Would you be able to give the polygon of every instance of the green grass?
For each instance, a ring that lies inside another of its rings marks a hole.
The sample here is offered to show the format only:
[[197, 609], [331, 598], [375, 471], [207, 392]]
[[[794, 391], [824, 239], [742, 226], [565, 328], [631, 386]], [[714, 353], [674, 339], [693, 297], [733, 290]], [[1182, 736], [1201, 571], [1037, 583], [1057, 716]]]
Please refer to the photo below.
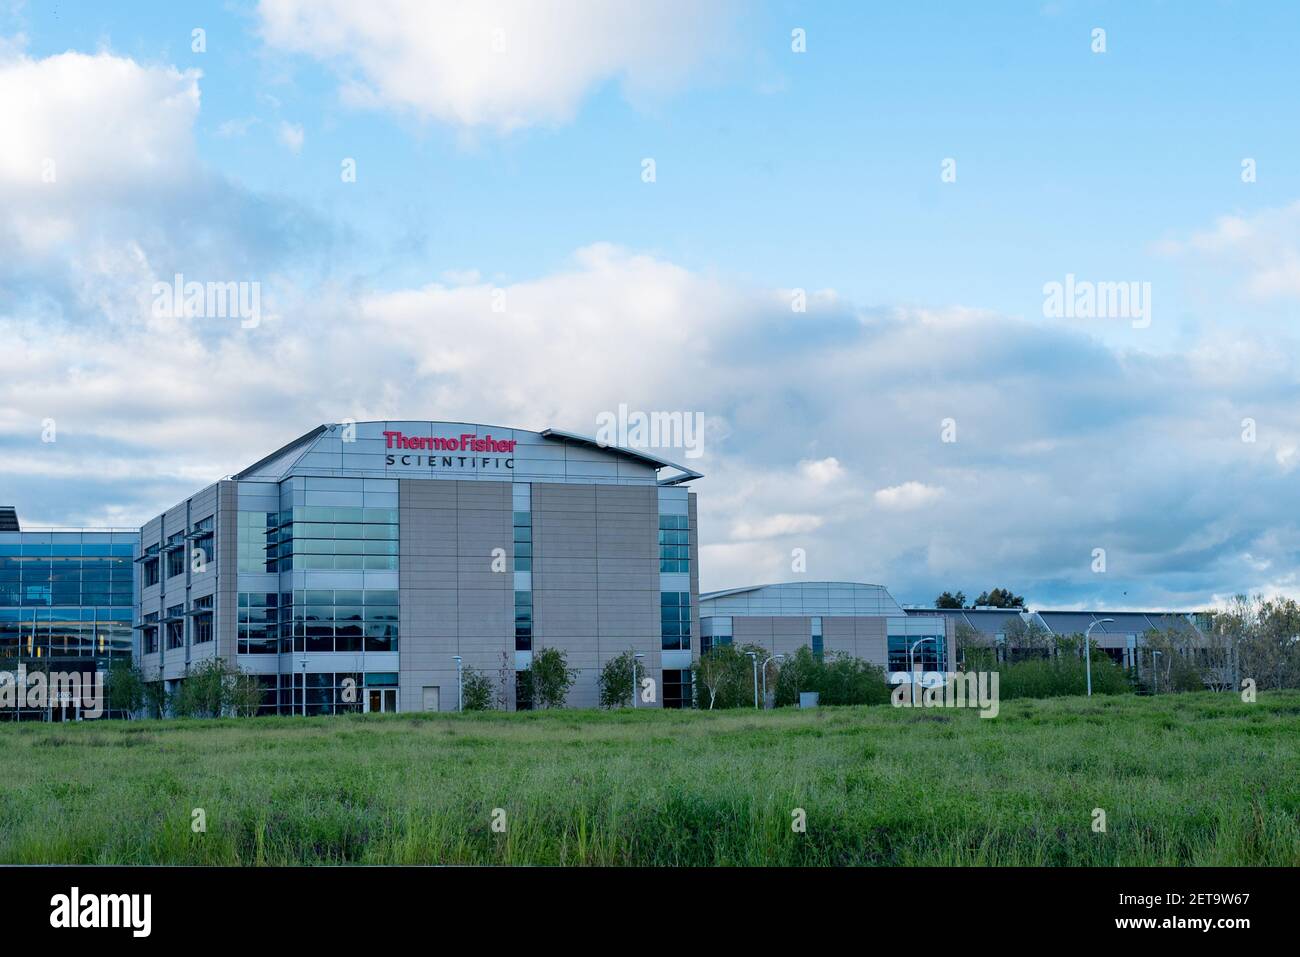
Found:
[[[887, 706], [775, 712], [558, 712], [517, 714], [356, 716], [334, 718], [0, 725], [0, 863], [166, 863], [171, 864], [438, 863], [710, 865], [974, 864], [1005, 865], [1300, 865], [1300, 692], [1277, 692], [1245, 705], [1234, 695], [1121, 696], [1005, 701], [998, 719], [980, 719], [975, 711], [899, 710]], [[792, 809], [806, 809], [807, 833], [792, 832]], [[206, 810], [207, 833], [191, 831], [192, 809]], [[1094, 807], [1107, 811], [1107, 833], [1091, 830]], [[492, 809], [507, 811], [506, 833], [491, 830]]]

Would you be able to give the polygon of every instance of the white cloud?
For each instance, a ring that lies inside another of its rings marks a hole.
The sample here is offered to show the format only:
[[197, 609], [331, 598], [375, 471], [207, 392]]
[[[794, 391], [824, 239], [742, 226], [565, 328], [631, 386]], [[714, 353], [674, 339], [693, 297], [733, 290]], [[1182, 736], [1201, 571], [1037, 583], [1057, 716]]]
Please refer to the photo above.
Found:
[[736, 523], [732, 531], [733, 538], [740, 540], [752, 540], [773, 538], [810, 532], [820, 528], [824, 523], [820, 516], [809, 514], [777, 514], [750, 521], [743, 520]]
[[304, 141], [304, 130], [301, 125], [287, 122], [281, 122], [279, 128], [278, 135], [281, 142], [292, 152], [296, 154], [301, 152]]
[[802, 475], [812, 481], [821, 484], [833, 482], [843, 477], [845, 472], [839, 461], [834, 456], [818, 460], [804, 460], [799, 462], [799, 470]]
[[715, 57], [724, 46], [728, 5], [672, 0], [635, 5], [614, 0], [567, 0], [555, 3], [515, 0], [443, 5], [422, 0], [262, 0], [259, 7], [263, 36], [270, 45], [332, 62], [343, 75], [345, 98], [356, 104], [389, 107], [462, 127], [487, 127], [505, 131], [530, 125], [563, 123], [572, 118], [583, 98], [607, 80], [620, 79], [632, 92], [675, 89], [707, 57]]
[[899, 485], [880, 489], [874, 492], [873, 497], [878, 506], [887, 510], [900, 511], [920, 508], [933, 502], [943, 495], [943, 489], [930, 486], [914, 481], [909, 481]]

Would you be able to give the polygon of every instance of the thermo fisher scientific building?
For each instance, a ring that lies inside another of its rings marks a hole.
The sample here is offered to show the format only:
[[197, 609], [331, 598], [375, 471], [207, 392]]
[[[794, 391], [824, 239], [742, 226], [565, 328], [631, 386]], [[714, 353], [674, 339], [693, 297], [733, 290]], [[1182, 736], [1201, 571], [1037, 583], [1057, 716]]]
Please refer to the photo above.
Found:
[[689, 707], [691, 657], [698, 654], [699, 616], [695, 495], [685, 485], [700, 474], [639, 451], [600, 446], [594, 439], [550, 429], [538, 432], [474, 424], [422, 421], [373, 421], [319, 426], [245, 469], [194, 494], [141, 527], [139, 550], [138, 651], [145, 678], [175, 687], [193, 667], [217, 655], [260, 677], [265, 713], [322, 714], [348, 710], [383, 711], [456, 710], [459, 664], [485, 674], [505, 691], [507, 707], [528, 707], [526, 683], [515, 680], [537, 648], [559, 648], [578, 674], [566, 704], [576, 707], [596, 706], [598, 672], [609, 659], [632, 649], [658, 684], [658, 706]]

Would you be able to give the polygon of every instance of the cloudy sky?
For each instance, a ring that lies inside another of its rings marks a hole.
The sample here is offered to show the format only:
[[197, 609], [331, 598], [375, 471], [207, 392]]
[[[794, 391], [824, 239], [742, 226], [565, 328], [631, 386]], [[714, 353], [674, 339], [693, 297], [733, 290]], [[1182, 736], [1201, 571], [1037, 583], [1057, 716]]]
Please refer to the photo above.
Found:
[[[1298, 596], [1300, 441], [1300, 68], [1294, 54], [1300, 8], [1288, 3], [799, 4], [486, 0], [450, 10], [422, 0], [279, 0], [109, 5], [0, 2], [0, 497], [30, 524], [135, 524], [324, 421], [377, 418], [444, 419], [595, 433], [598, 414], [619, 407], [700, 413], [706, 424], [699, 492], [704, 589], [804, 578], [883, 582], [903, 603], [929, 603], [940, 590], [1012, 587], [1037, 607], [1177, 608], [1209, 606], [1238, 591]], [[157, 308], [155, 282], [257, 283], [260, 318], [188, 317]], [[1044, 289], [1067, 278], [1143, 289], [1144, 315], [1055, 315]]]

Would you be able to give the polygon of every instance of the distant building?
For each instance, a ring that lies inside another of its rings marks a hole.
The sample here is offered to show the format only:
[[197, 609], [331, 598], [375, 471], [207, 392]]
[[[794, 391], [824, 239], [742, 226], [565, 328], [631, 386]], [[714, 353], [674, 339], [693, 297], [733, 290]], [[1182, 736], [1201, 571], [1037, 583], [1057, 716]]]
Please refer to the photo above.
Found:
[[[11, 676], [38, 670], [80, 675], [82, 681], [92, 681], [96, 671], [105, 672], [112, 660], [132, 658], [132, 622], [135, 585], [132, 561], [140, 537], [136, 529], [86, 528], [23, 528], [13, 507], [0, 507], [0, 670]], [[44, 708], [0, 708], [0, 720], [64, 720], [82, 717], [80, 700], [58, 702], [48, 699]]]
[[906, 612], [882, 585], [847, 582], [800, 582], [748, 586], [700, 594], [701, 650], [706, 651], [715, 644], [757, 644], [773, 654], [792, 654], [805, 644], [818, 656], [830, 651], [847, 654], [883, 667], [888, 673], [907, 672], [914, 667], [927, 672], [951, 671], [955, 656], [955, 623], [939, 613]]
[[919, 617], [939, 614], [951, 621], [955, 629], [970, 628], [998, 651], [999, 660], [1015, 659], [1037, 650], [1018, 646], [1017, 638], [1033, 631], [1051, 638], [1084, 635], [1092, 625], [1091, 637], [1098, 649], [1122, 667], [1136, 669], [1139, 675], [1149, 663], [1149, 655], [1144, 654], [1146, 633], [1153, 630], [1162, 633], [1173, 631], [1189, 639], [1194, 647], [1208, 644], [1197, 614], [1190, 612], [1088, 611], [1068, 611], [986, 608], [962, 609], [942, 609], [909, 607], [906, 614]]

